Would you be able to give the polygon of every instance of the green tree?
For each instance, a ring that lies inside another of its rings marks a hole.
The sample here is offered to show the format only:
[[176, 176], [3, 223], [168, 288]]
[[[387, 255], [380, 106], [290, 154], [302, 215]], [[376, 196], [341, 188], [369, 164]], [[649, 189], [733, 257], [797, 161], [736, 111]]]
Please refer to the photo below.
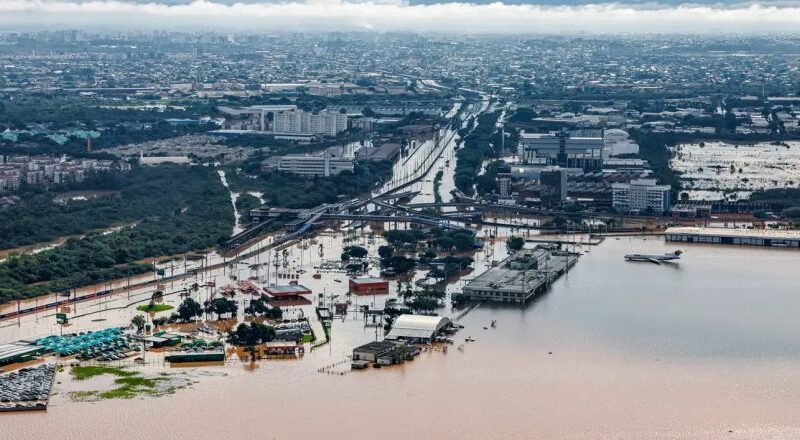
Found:
[[520, 237], [512, 236], [507, 239], [506, 243], [507, 247], [510, 251], [515, 252], [521, 250], [524, 246], [525, 240]]
[[225, 298], [216, 298], [206, 303], [205, 312], [211, 314], [216, 314], [218, 319], [221, 319], [223, 314], [224, 315], [236, 316], [238, 309], [236, 302]]
[[141, 333], [144, 328], [146, 324], [146, 320], [144, 316], [142, 315], [137, 315], [132, 318], [131, 323], [132, 326], [135, 327], [137, 332]]
[[191, 298], [185, 298], [178, 308], [178, 315], [182, 322], [186, 322], [194, 320], [194, 318], [202, 316], [203, 312], [203, 308], [200, 303]]
[[378, 248], [378, 255], [383, 259], [387, 259], [391, 257], [394, 253], [394, 249], [392, 246], [388, 245], [383, 245]]

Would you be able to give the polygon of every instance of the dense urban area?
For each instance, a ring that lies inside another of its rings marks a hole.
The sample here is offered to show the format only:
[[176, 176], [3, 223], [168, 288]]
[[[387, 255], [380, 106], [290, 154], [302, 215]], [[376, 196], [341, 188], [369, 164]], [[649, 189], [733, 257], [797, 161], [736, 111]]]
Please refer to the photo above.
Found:
[[[567, 331], [530, 335], [511, 321], [538, 320], [539, 304], [584, 288], [610, 298], [556, 305], [567, 321], [586, 318], [564, 312], [596, 307], [609, 327], [615, 349], [633, 336], [617, 336], [610, 318], [642, 304], [609, 292], [650, 289], [735, 290], [737, 283], [722, 271], [698, 275], [684, 266], [711, 267], [713, 259], [735, 254], [742, 274], [770, 261], [795, 261], [800, 239], [800, 36], [458, 36], [380, 33], [283, 34], [194, 32], [99, 33], [62, 29], [44, 32], [0, 32], [0, 372], [0, 411], [48, 410], [48, 415], [89, 402], [176, 399], [202, 391], [205, 382], [239, 383], [238, 368], [293, 359], [259, 371], [273, 383], [279, 373], [300, 383], [311, 373], [328, 381], [393, 378], [393, 371], [425, 370], [446, 356], [449, 375], [473, 369], [451, 359], [482, 350], [495, 333], [494, 345], [542, 335], [560, 343], [536, 345], [541, 355], [526, 366], [550, 361]], [[636, 332], [692, 351], [702, 343], [620, 318]], [[710, 352], [742, 350], [735, 342], [715, 335]], [[778, 340], [776, 351], [794, 360], [799, 351], [796, 342]], [[645, 359], [669, 357], [647, 342]], [[750, 275], [740, 285], [775, 276], [770, 272]], [[687, 334], [707, 318], [698, 314], [686, 326]], [[364, 382], [347, 382], [357, 400]], [[652, 318], [658, 329], [681, 327]], [[483, 369], [503, 368], [469, 358]]]

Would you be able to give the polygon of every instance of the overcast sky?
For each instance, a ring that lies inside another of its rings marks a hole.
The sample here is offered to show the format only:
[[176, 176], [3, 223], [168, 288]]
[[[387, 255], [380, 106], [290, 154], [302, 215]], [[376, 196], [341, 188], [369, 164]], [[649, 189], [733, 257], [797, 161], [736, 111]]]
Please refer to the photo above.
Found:
[[0, 0], [0, 29], [21, 30], [41, 28], [68, 28], [83, 27], [108, 30], [159, 29], [187, 30], [192, 29], [243, 30], [249, 31], [304, 30], [340, 31], [362, 30], [467, 33], [653, 33], [798, 32], [800, 28], [800, 6], [763, 4], [702, 6], [698, 5], [664, 6], [637, 6], [629, 4], [605, 4], [562, 6], [450, 3], [411, 6], [395, 0], [377, 0], [369, 2], [332, 0], [317, 0], [264, 3], [216, 3], [204, 0], [181, 4], [138, 1]]

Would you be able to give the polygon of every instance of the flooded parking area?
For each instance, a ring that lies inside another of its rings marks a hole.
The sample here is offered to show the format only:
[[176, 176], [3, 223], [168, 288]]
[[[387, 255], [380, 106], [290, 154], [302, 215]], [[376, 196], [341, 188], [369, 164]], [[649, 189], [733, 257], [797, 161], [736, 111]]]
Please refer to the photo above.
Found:
[[710, 142], [679, 145], [673, 149], [674, 156], [670, 163], [671, 168], [680, 174], [684, 190], [692, 200], [717, 200], [721, 199], [734, 200], [747, 198], [753, 191], [767, 189], [790, 187], [797, 187], [800, 183], [800, 142], [790, 141], [773, 143], [739, 144], [720, 142]]

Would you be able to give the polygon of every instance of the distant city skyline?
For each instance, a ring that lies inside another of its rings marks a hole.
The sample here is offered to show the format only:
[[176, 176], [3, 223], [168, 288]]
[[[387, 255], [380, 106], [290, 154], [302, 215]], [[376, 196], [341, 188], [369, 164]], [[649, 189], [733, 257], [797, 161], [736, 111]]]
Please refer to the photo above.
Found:
[[95, 2], [12, 0], [0, 3], [0, 31], [19, 31], [46, 28], [54, 29], [81, 28], [120, 30], [153, 29], [247, 31], [320, 31], [435, 32], [461, 34], [558, 34], [733, 33], [795, 33], [800, 22], [800, 3], [792, 2], [713, 2], [706, 0], [691, 3], [674, 0], [655, 2], [606, 2], [545, 0], [528, 2], [513, 0], [503, 3], [491, 3], [487, 0], [470, 3], [438, 2], [423, 0], [382, 0], [371, 2], [348, 2], [336, 0], [312, 0], [305, 2], [235, 2], [228, 0], [190, 2], [170, 0], [148, 3], [137, 1], [99, 1]]

